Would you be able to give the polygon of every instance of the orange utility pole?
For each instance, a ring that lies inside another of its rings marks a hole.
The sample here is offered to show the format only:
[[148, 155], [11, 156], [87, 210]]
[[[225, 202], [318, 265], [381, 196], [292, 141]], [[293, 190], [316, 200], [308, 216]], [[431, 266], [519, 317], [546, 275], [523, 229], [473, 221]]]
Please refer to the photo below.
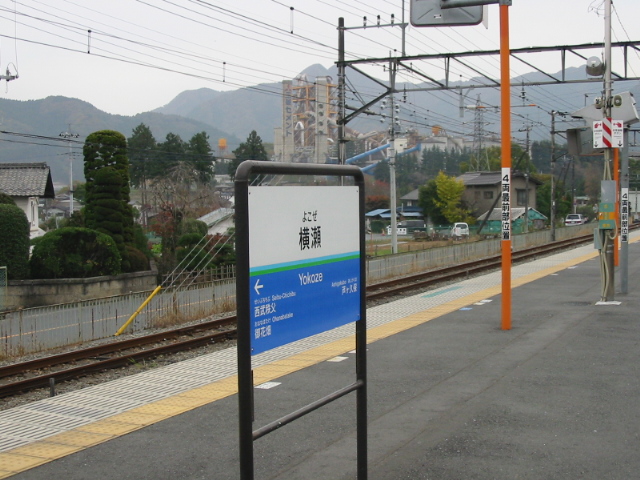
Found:
[[502, 231], [501, 254], [502, 284], [502, 330], [511, 330], [511, 248], [512, 244], [511, 239], [511, 127], [510, 112], [511, 108], [510, 89], [510, 59], [509, 36], [509, 2], [500, 0], [500, 59], [501, 81], [501, 143], [502, 155], [501, 159], [502, 175]]

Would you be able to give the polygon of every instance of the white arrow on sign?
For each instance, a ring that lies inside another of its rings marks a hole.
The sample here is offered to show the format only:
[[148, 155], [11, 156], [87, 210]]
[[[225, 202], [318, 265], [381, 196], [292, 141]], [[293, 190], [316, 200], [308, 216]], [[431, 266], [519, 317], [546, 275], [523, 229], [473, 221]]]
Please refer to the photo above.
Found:
[[260, 290], [265, 286], [260, 284], [260, 280], [258, 278], [254, 286], [254, 291], [255, 289], [256, 294], [260, 295]]

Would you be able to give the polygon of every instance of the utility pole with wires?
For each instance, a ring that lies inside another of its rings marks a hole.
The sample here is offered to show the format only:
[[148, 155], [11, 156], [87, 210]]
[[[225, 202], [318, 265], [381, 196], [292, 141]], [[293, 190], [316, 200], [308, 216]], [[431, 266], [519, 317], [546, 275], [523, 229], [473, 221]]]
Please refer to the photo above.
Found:
[[70, 178], [69, 183], [69, 218], [71, 218], [74, 209], [73, 184], [73, 155], [72, 151], [71, 140], [75, 138], [79, 138], [79, 134], [75, 133], [71, 133], [71, 125], [69, 125], [69, 131], [63, 132], [58, 135], [63, 138], [67, 141], [69, 149], [69, 174]]
[[528, 233], [529, 217], [529, 183], [531, 159], [532, 158], [531, 151], [530, 134], [532, 127], [531, 122], [530, 124], [527, 119], [527, 125], [519, 130], [522, 131], [526, 131], [526, 136], [525, 151], [528, 157], [526, 168], [524, 173], [525, 177], [525, 204], [524, 227], [524, 233]]
[[551, 241], [556, 241], [556, 195], [555, 191], [556, 189], [555, 170], [556, 166], [555, 145], [556, 125], [556, 114], [565, 117], [567, 113], [554, 110], [550, 112], [551, 116], [551, 155], [550, 162], [551, 176], [550, 209], [550, 223], [551, 233], [550, 231]]
[[473, 146], [473, 151], [476, 157], [476, 165], [477, 171], [481, 171], [481, 159], [484, 135], [485, 135], [484, 128], [484, 111], [485, 107], [481, 104], [481, 97], [479, 93], [474, 108], [474, 123]]
[[[397, 69], [397, 64], [390, 59], [389, 66], [390, 93], [389, 97], [390, 103], [390, 109], [389, 148], [387, 149], [390, 175], [390, 203], [391, 223], [392, 245], [392, 254], [398, 253], [397, 232], [397, 203], [396, 180], [396, 160], [398, 152], [396, 146], [396, 127], [399, 123], [397, 116], [399, 112], [399, 105], [395, 103], [395, 98], [394, 94]], [[383, 100], [382, 105], [386, 108], [386, 101]], [[385, 115], [380, 121], [384, 121]]]
[[[616, 232], [615, 223], [613, 224], [614, 228], [610, 228], [611, 222], [599, 220], [599, 235], [602, 247], [600, 251], [601, 261], [601, 272], [603, 280], [601, 302], [614, 302], [615, 288], [615, 270], [614, 251]], [[611, 63], [612, 59], [611, 44], [611, 22], [612, 0], [605, 0], [605, 37], [604, 60], [605, 74], [604, 72], [603, 118], [607, 119], [611, 118], [612, 106], [612, 68]], [[613, 183], [612, 170], [613, 148], [604, 148], [604, 170], [603, 174], [601, 206], [599, 216], [609, 214], [603, 211], [605, 205], [616, 204], [616, 188], [613, 189], [613, 202], [608, 202], [605, 197], [607, 192], [611, 193], [612, 189], [607, 187]]]

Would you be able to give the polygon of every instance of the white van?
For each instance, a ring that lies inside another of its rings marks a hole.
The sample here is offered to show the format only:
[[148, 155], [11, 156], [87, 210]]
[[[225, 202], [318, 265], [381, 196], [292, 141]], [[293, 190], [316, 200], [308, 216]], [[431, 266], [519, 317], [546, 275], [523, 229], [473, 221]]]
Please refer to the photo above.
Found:
[[455, 240], [457, 240], [465, 238], [469, 238], [469, 227], [467, 223], [461, 222], [455, 222], [451, 230], [451, 237]]

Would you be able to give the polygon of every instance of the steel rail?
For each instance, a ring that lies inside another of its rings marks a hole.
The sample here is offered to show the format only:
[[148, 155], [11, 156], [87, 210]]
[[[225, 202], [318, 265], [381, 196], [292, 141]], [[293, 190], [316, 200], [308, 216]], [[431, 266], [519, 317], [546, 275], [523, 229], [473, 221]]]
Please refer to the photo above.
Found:
[[229, 330], [191, 339], [137, 352], [108, 359], [100, 359], [93, 363], [44, 374], [6, 384], [0, 386], [0, 398], [39, 388], [48, 387], [52, 378], [57, 382], [73, 379], [90, 374], [102, 371], [131, 365], [143, 360], [157, 357], [161, 355], [183, 351], [216, 342], [235, 338], [236, 330]]

